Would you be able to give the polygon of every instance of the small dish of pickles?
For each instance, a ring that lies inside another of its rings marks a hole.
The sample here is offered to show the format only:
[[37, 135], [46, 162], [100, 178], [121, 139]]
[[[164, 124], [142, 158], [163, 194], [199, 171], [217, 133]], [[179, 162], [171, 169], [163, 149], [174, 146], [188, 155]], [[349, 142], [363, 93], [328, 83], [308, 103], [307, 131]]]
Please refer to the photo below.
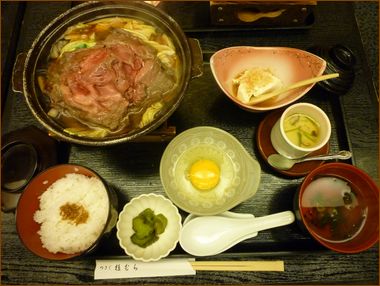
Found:
[[144, 194], [132, 199], [129, 203], [126, 204], [121, 212], [116, 226], [117, 230], [117, 236], [120, 245], [127, 255], [131, 256], [134, 260], [140, 260], [145, 262], [156, 261], [168, 255], [176, 246], [179, 240], [179, 236], [182, 225], [181, 222], [181, 217], [177, 208], [170, 200], [161, 195], [151, 193], [149, 194]]

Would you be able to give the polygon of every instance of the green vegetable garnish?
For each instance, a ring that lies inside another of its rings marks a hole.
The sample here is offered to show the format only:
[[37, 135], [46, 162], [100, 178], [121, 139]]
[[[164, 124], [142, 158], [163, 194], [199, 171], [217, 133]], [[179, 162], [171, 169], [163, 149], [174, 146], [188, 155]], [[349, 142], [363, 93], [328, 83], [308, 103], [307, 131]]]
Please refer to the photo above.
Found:
[[61, 55], [66, 52], [71, 52], [79, 49], [88, 48], [92, 47], [96, 45], [96, 42], [92, 40], [86, 40], [88, 41], [82, 40], [78, 40], [76, 41], [72, 41], [67, 44], [61, 48], [60, 55]]
[[155, 215], [152, 209], [148, 208], [143, 211], [136, 217], [132, 221], [132, 227], [135, 232], [131, 237], [131, 241], [135, 244], [141, 247], [145, 248], [155, 242], [159, 239], [159, 235], [163, 233], [167, 225], [167, 218], [162, 214]]
[[155, 228], [156, 232], [156, 234], [162, 234], [164, 231], [167, 225], [167, 220], [165, 216], [161, 214], [158, 214], [154, 223]]

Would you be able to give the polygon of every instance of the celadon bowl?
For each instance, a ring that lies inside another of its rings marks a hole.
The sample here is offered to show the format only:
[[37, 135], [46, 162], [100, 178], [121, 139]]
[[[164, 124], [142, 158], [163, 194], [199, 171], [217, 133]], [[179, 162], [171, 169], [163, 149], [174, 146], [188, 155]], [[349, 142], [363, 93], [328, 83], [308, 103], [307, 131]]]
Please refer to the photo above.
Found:
[[[208, 126], [201, 126], [186, 130], [178, 135], [169, 143], [164, 152], [160, 164], [160, 178], [167, 196], [181, 209], [189, 213], [200, 215], [215, 215], [229, 210], [254, 196], [259, 187], [261, 170], [259, 163], [253, 158], [239, 141], [229, 133], [221, 129]], [[220, 166], [220, 182], [213, 189], [205, 191], [200, 191], [193, 187], [191, 182], [186, 177], [191, 165], [201, 159], [216, 161]]]

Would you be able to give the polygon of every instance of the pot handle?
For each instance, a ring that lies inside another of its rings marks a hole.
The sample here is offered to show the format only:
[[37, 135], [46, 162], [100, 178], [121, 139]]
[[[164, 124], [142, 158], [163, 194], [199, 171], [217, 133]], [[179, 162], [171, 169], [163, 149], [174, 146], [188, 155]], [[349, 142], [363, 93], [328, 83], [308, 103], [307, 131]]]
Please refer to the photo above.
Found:
[[27, 54], [26, 52], [22, 52], [17, 55], [15, 63], [13, 68], [12, 75], [12, 90], [15, 92], [22, 93], [23, 91], [23, 72], [25, 64]]
[[192, 61], [191, 78], [195, 78], [199, 77], [203, 75], [203, 57], [202, 50], [200, 44], [198, 40], [194, 38], [188, 38], [188, 41], [191, 53]]

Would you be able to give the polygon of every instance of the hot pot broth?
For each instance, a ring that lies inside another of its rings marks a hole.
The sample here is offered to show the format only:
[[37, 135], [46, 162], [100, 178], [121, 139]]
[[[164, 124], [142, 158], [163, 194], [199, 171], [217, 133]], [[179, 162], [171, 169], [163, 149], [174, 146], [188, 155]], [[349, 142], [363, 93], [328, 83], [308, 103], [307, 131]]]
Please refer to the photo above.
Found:
[[364, 199], [354, 185], [337, 177], [328, 176], [315, 178], [305, 190], [302, 197], [301, 206], [306, 222], [313, 232], [323, 239], [330, 242], [343, 242], [351, 239], [360, 232], [366, 221], [368, 209]]
[[85, 23], [80, 23], [70, 27], [66, 31], [52, 46], [48, 59], [47, 69], [38, 71], [37, 77], [40, 88], [49, 100], [48, 115], [61, 125], [67, 133], [87, 137], [95, 138], [124, 133], [143, 128], [152, 122], [154, 118], [167, 109], [175, 96], [180, 78], [181, 63], [171, 38], [156, 27], [135, 19], [119, 17], [111, 17]]

